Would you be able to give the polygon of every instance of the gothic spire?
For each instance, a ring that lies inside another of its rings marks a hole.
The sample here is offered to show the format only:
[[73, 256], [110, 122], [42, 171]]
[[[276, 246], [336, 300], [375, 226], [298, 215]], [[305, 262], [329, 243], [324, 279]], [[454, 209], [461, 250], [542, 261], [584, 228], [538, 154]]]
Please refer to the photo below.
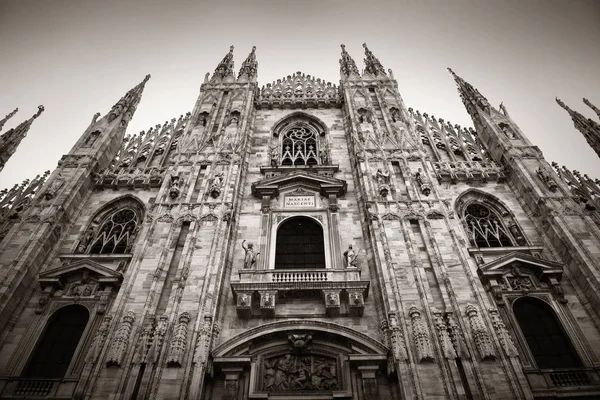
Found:
[[228, 76], [233, 76], [234, 71], [233, 53], [234, 48], [233, 44], [230, 48], [229, 52], [217, 66], [213, 75], [212, 79], [218, 78], [222, 79]]
[[[243, 63], [241, 67], [238, 76], [239, 80], [243, 75], [249, 79], [255, 78], [257, 75], [257, 69], [258, 65], [255, 52], [256, 50], [256, 46], [253, 46], [251, 52]], [[232, 65], [233, 68], [233, 62]]]
[[12, 156], [23, 139], [27, 134], [33, 121], [44, 111], [44, 106], [40, 105], [37, 112], [29, 119], [23, 122], [16, 127], [9, 130], [0, 136], [0, 172], [4, 167], [4, 166], [10, 157]]
[[576, 129], [577, 129], [582, 133], [593, 150], [600, 156], [600, 124], [589, 118], [587, 118], [578, 112], [573, 110], [564, 103], [560, 99], [556, 98], [556, 102], [569, 113]]
[[126, 126], [133, 115], [140, 101], [146, 82], [152, 77], [148, 74], [140, 83], [126, 93], [112, 108], [108, 115], [108, 122], [111, 122], [123, 114], [122, 125]]
[[340, 71], [343, 76], [347, 78], [352, 74], [356, 74], [356, 76], [360, 76], [359, 71], [354, 60], [352, 58], [347, 52], [344, 44], [341, 44], [342, 51], [340, 61], [339, 59], [340, 67]]
[[384, 68], [380, 62], [367, 47], [366, 43], [362, 43], [365, 50], [365, 54], [366, 58], [364, 59], [365, 65], [365, 72], [369, 73], [374, 76], [382, 75], [387, 76]]
[[593, 110], [598, 116], [600, 119], [600, 109], [598, 108], [587, 99], [585, 98], [583, 98], [583, 102]]
[[4, 118], [0, 120], [0, 131], [1, 131], [6, 122], [13, 116], [18, 112], [18, 108], [15, 108], [11, 113], [7, 114]]
[[469, 104], [478, 106], [482, 109], [488, 111], [490, 106], [486, 98], [475, 88], [470, 84], [457, 75], [451, 68], [447, 68], [452, 75], [458, 87], [459, 93], [464, 104], [468, 111], [470, 109]]

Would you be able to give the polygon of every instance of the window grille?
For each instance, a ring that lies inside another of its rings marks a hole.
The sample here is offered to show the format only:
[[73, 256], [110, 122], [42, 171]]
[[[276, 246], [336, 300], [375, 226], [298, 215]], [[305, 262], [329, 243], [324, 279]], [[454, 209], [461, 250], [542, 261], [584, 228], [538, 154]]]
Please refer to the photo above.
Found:
[[314, 165], [318, 164], [318, 157], [317, 134], [308, 124], [298, 123], [285, 130], [282, 135], [281, 150], [281, 165]]

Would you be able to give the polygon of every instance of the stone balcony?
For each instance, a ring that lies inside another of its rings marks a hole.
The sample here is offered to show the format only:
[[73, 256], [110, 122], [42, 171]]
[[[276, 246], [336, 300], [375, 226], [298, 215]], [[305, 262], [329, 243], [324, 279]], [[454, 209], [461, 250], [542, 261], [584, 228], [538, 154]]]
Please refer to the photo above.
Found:
[[454, 184], [461, 180], [469, 183], [475, 180], [486, 182], [489, 180], [494, 180], [501, 182], [505, 180], [506, 176], [501, 168], [491, 161], [458, 161], [454, 162], [437, 162], [433, 163], [436, 177], [439, 183], [448, 182]]
[[364, 308], [364, 300], [368, 297], [369, 281], [361, 280], [361, 270], [357, 268], [350, 268], [346, 269], [309, 269], [239, 270], [239, 281], [231, 283], [237, 308], [237, 313], [240, 318], [250, 318], [254, 315], [259, 315], [256, 311], [260, 310], [260, 316], [271, 317], [275, 315], [277, 299], [283, 292], [319, 292], [325, 305], [326, 315], [331, 316], [340, 316], [341, 303], [347, 303], [348, 313], [352, 316], [362, 316]]

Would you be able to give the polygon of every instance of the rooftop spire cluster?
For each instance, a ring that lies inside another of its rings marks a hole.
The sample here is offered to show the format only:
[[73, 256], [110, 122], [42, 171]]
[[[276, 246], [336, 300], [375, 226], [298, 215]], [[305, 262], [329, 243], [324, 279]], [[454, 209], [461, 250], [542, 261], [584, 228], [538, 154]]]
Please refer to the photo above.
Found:
[[[0, 136], [0, 172], [8, 160], [14, 153], [21, 142], [26, 136], [30, 128], [33, 121], [45, 110], [43, 105], [39, 105], [36, 113], [32, 117], [18, 125], [18, 126], [9, 130]], [[4, 119], [0, 120], [0, 130], [8, 119], [12, 117], [18, 110], [18, 108], [7, 115]]]

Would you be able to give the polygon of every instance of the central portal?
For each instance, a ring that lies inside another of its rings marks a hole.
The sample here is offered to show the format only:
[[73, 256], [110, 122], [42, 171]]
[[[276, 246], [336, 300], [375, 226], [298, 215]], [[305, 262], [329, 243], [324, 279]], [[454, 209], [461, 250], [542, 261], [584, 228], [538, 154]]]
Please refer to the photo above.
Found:
[[275, 269], [321, 269], [325, 268], [325, 258], [323, 232], [321, 225], [312, 219], [305, 217], [293, 217], [283, 222], [280, 226], [277, 232], [275, 259]]

